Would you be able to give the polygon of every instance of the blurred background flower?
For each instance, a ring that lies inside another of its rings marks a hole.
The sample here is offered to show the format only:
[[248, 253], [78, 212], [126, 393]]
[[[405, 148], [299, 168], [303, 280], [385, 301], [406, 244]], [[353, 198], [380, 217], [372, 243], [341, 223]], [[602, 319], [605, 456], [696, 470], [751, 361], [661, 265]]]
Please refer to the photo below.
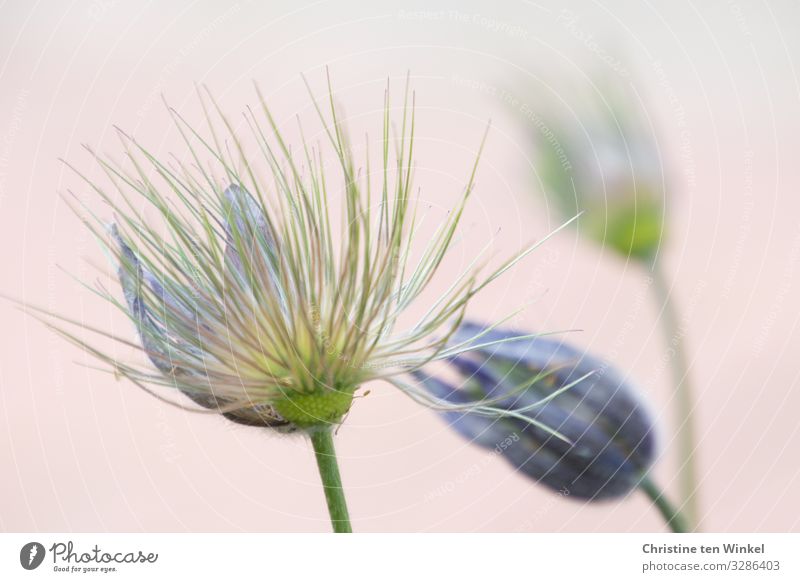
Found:
[[606, 76], [580, 89], [573, 87], [559, 89], [558, 95], [546, 95], [543, 91], [531, 95], [534, 123], [530, 130], [535, 146], [536, 169], [547, 203], [557, 210], [561, 221], [581, 214], [576, 224], [581, 233], [601, 245], [607, 246], [623, 256], [645, 261], [654, 259], [664, 236], [666, 182], [663, 158], [654, 133], [653, 122], [647, 115], [632, 85]]

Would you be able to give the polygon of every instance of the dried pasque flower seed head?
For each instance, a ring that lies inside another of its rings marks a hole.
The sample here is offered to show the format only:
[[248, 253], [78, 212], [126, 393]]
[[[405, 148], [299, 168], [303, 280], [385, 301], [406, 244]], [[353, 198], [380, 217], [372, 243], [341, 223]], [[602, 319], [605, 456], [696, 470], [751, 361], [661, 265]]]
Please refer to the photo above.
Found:
[[580, 499], [599, 500], [620, 497], [636, 487], [653, 462], [656, 452], [653, 421], [637, 393], [618, 372], [596, 359], [560, 341], [539, 337], [518, 338], [519, 334], [466, 322], [453, 337], [454, 343], [466, 340], [474, 343], [475, 349], [450, 360], [462, 380], [458, 387], [422, 372], [415, 374], [425, 387], [444, 402], [468, 406], [477, 399], [507, 411], [500, 419], [468, 411], [447, 410], [443, 413], [453, 428], [474, 443], [497, 451], [520, 472], [550, 488]]
[[625, 256], [645, 260], [651, 259], [661, 243], [664, 229], [665, 181], [663, 163], [650, 121], [641, 107], [641, 103], [621, 88], [609, 82], [597, 84], [590, 95], [575, 90], [558, 103], [538, 98], [532, 131], [536, 144], [537, 170], [548, 201], [552, 201], [561, 215], [569, 217], [582, 213], [577, 224], [583, 234]]
[[[432, 405], [436, 398], [401, 379], [429, 362], [456, 356], [461, 349], [447, 344], [472, 297], [538, 245], [530, 246], [486, 275], [467, 269], [411, 328], [399, 328], [398, 319], [424, 293], [445, 258], [473, 186], [475, 168], [451, 211], [421, 253], [411, 253], [416, 218], [411, 190], [414, 114], [408, 91], [397, 133], [393, 135], [387, 88], [383, 123], [382, 172], [360, 172], [353, 160], [344, 128], [332, 101], [327, 115], [312, 96], [337, 176], [324, 175], [323, 147], [290, 149], [261, 97], [261, 114], [249, 110], [245, 117], [253, 142], [247, 148], [209, 95], [203, 109], [220, 114], [217, 123], [209, 115], [210, 139], [202, 136], [170, 109], [192, 164], [161, 162], [130, 136], [119, 132], [127, 153], [127, 167], [93, 154], [113, 185], [112, 191], [87, 182], [111, 208], [117, 220], [110, 227], [83, 204], [72, 206], [113, 257], [125, 301], [100, 285], [96, 292], [130, 318], [138, 331], [139, 345], [97, 329], [82, 327], [141, 350], [150, 364], [126, 363], [57, 325], [52, 328], [108, 364], [112, 371], [162, 398], [175, 402], [160, 387], [173, 388], [201, 406], [194, 409], [222, 414], [236, 422], [288, 431], [312, 431], [340, 422], [353, 403], [354, 392], [365, 382], [384, 379], [423, 404]], [[341, 210], [337, 222], [328, 192], [341, 185]], [[372, 200], [369, 180], [379, 176], [379, 198]], [[62, 321], [77, 323], [57, 314]]]

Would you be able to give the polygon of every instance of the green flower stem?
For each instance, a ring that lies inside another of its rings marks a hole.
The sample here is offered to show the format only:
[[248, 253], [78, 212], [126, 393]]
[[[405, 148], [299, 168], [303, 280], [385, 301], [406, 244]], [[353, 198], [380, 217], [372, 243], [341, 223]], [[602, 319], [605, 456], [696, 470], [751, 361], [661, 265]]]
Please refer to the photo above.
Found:
[[334, 533], [351, 533], [352, 530], [338, 466], [333, 440], [332, 429], [327, 427], [313, 430], [310, 434], [311, 441], [313, 446], [322, 483], [324, 488], [326, 500]]
[[671, 351], [670, 361], [675, 391], [675, 409], [678, 426], [677, 438], [682, 463], [678, 474], [686, 519], [691, 526], [696, 529], [699, 521], [697, 470], [694, 412], [694, 397], [689, 377], [688, 360], [684, 345], [680, 319], [670, 293], [670, 287], [666, 277], [658, 263], [652, 268], [653, 285], [662, 313], [660, 320], [667, 344]]
[[649, 477], [645, 476], [640, 483], [639, 487], [653, 502], [656, 507], [664, 518], [673, 533], [688, 533], [689, 527], [683, 514], [666, 498], [664, 494], [653, 482]]

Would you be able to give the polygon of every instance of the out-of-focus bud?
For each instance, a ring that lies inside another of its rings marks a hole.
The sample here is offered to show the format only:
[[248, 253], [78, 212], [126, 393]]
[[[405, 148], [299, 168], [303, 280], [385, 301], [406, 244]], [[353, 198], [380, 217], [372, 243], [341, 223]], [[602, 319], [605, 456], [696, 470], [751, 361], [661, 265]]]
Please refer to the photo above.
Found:
[[533, 123], [533, 134], [536, 142], [537, 168], [548, 203], [552, 202], [564, 219], [582, 213], [577, 223], [581, 232], [598, 243], [609, 246], [626, 257], [647, 260], [654, 256], [662, 239], [664, 228], [665, 179], [662, 159], [650, 120], [637, 99], [620, 87], [607, 83], [598, 85], [590, 96], [573, 93], [557, 104], [538, 100], [527, 115]]
[[[552, 489], [574, 498], [600, 500], [621, 497], [637, 486], [654, 461], [656, 451], [653, 421], [637, 393], [618, 372], [601, 361], [561, 342], [539, 337], [506, 341], [521, 334], [495, 328], [475, 340], [475, 349], [453, 359], [451, 363], [464, 382], [458, 388], [440, 379], [419, 372], [417, 377], [429, 392], [449, 404], [466, 404], [483, 399], [493, 400], [492, 405], [509, 413], [499, 418], [450, 410], [442, 413], [456, 431], [474, 443], [497, 452], [521, 472]], [[475, 322], [462, 325], [452, 341], [458, 344], [486, 330]]]

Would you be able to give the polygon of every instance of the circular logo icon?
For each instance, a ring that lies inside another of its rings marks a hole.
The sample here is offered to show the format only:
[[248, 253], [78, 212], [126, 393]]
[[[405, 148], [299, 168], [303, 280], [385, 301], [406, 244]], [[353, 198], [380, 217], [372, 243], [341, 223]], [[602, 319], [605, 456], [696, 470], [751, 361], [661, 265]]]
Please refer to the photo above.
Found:
[[20, 552], [20, 562], [23, 568], [27, 570], [32, 570], [41, 565], [45, 557], [45, 548], [41, 543], [35, 542], [29, 542], [23, 546]]

